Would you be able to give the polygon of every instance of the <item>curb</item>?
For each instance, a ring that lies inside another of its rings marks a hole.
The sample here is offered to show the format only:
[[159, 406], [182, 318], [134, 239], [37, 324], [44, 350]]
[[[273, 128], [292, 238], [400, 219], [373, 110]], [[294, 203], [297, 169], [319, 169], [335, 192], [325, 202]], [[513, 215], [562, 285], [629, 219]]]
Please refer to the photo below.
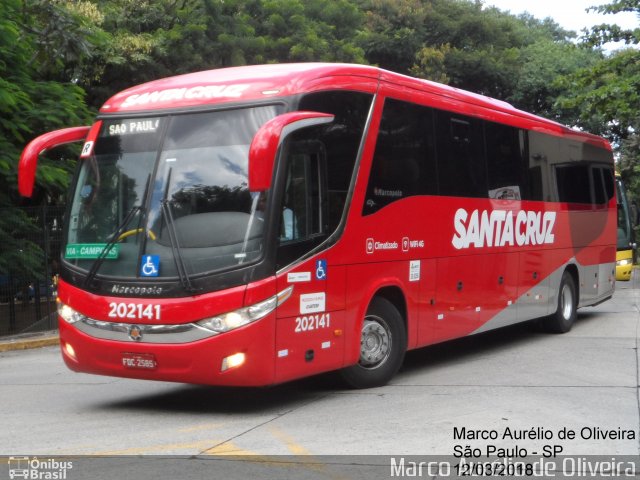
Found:
[[0, 342], [0, 352], [40, 348], [48, 346], [59, 345], [59, 336], [57, 332], [46, 332], [44, 335], [21, 337], [20, 336], [11, 338]]

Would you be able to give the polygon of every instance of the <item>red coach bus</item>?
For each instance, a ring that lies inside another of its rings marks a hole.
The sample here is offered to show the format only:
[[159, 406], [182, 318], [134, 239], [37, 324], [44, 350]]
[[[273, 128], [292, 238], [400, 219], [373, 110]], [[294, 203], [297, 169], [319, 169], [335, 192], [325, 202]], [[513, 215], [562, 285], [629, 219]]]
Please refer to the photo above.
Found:
[[101, 108], [96, 124], [48, 133], [32, 141], [24, 150], [19, 169], [20, 193], [31, 195], [39, 152], [65, 142], [84, 141], [78, 169], [71, 186], [58, 294], [62, 355], [72, 370], [115, 376], [217, 385], [268, 385], [337, 369], [351, 386], [368, 387], [385, 384], [398, 370], [408, 350], [540, 317], [550, 331], [569, 331], [578, 309], [610, 299], [615, 287], [616, 209], [612, 152], [606, 140], [533, 116], [497, 100], [367, 66], [328, 64], [288, 64], [221, 69], [153, 81], [118, 93]]

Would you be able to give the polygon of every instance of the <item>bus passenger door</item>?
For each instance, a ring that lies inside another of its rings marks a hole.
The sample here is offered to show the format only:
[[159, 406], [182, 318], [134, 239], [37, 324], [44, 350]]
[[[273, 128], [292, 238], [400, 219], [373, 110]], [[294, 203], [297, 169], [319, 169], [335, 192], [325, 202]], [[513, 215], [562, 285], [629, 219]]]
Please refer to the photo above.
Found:
[[277, 308], [276, 337], [276, 381], [278, 382], [340, 367], [342, 363], [342, 338], [333, 332], [342, 328], [338, 310], [342, 310], [344, 293], [344, 267], [333, 267], [323, 253], [301, 260], [312, 250], [325, 240], [327, 235], [326, 214], [327, 205], [326, 168], [326, 154], [322, 141], [290, 141], [284, 160], [285, 172], [280, 205], [275, 212], [279, 215], [277, 258], [277, 288], [280, 292], [292, 286], [292, 296]]

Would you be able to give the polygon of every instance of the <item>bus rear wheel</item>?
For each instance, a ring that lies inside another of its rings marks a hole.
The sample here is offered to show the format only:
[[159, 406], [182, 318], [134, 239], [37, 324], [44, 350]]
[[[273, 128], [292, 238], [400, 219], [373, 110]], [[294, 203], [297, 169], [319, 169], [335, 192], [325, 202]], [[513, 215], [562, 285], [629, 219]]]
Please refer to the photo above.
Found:
[[360, 341], [360, 355], [358, 363], [341, 371], [341, 376], [348, 385], [353, 388], [368, 388], [385, 385], [398, 371], [403, 361], [407, 343], [405, 326], [401, 315], [395, 306], [385, 298], [375, 297], [369, 306], [362, 325]]
[[555, 333], [566, 333], [572, 328], [577, 316], [577, 290], [573, 276], [567, 270], [563, 274], [558, 295], [558, 302], [556, 312], [545, 319], [544, 326], [546, 330]]

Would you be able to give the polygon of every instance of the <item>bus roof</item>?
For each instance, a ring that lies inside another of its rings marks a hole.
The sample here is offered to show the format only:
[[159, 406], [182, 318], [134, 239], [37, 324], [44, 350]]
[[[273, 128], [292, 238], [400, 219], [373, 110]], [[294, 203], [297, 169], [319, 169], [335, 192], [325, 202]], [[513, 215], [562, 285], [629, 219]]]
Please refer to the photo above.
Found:
[[524, 119], [531, 130], [537, 129], [589, 143], [611, 150], [609, 143], [600, 137], [571, 129], [560, 124], [517, 109], [507, 102], [426, 80], [414, 78], [371, 66], [348, 64], [320, 63], [292, 63], [246, 66], [225, 68], [192, 73], [160, 79], [129, 88], [111, 97], [101, 108], [100, 114], [118, 114], [180, 109], [234, 102], [255, 101], [336, 87], [336, 77], [344, 77], [345, 81], [339, 83], [339, 88], [346, 89], [375, 91], [373, 85], [379, 81], [383, 81], [486, 109], [496, 111]]

